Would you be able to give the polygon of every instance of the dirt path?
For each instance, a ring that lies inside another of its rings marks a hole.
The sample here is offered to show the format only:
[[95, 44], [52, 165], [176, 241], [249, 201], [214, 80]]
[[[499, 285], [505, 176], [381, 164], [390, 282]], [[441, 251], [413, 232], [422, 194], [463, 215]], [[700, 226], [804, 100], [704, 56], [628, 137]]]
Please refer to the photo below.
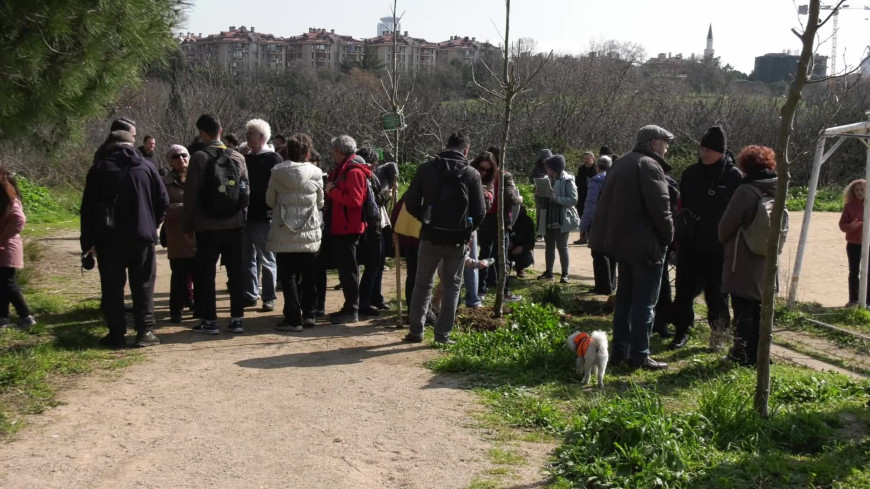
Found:
[[[31, 419], [31, 426], [19, 434], [16, 440], [0, 447], [0, 488], [183, 488], [360, 487], [463, 488], [493, 466], [486, 453], [493, 447], [472, 416], [480, 408], [473, 393], [457, 377], [434, 374], [421, 365], [438, 354], [433, 349], [400, 343], [401, 333], [371, 323], [344, 328], [324, 324], [302, 333], [276, 334], [272, 329], [278, 316], [253, 313], [245, 317], [246, 335], [205, 337], [189, 332], [193, 320], [181, 327], [162, 326], [158, 331], [164, 345], [142, 351], [147, 359], [116, 374], [86, 377], [59, 395], [63, 405]], [[45, 254], [49, 273], [77, 273], [75, 237], [69, 236], [47, 240], [51, 248]], [[538, 484], [546, 479], [537, 469], [543, 466], [548, 451], [538, 449], [530, 463], [507, 484]], [[168, 262], [161, 255], [156, 301], [159, 318], [167, 317]], [[96, 273], [89, 273], [62, 288], [85, 297], [96, 296]], [[341, 292], [329, 291], [328, 309], [336, 310]], [[223, 293], [218, 316], [227, 317], [228, 301]]]

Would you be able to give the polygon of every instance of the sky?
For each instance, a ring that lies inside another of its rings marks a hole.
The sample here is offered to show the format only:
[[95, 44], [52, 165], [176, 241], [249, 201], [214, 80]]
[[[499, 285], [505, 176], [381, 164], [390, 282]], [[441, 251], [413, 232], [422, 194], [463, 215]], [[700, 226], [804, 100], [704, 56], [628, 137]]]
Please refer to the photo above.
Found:
[[[539, 50], [567, 54], [579, 54], [589, 49], [591, 43], [613, 39], [641, 44], [650, 58], [660, 53], [701, 54], [705, 47], [708, 26], [712, 23], [715, 54], [722, 62], [748, 74], [752, 71], [755, 57], [768, 53], [800, 50], [799, 40], [789, 29], [800, 28], [806, 17], [797, 15], [797, 6], [807, 0], [721, 0], [713, 1], [667, 0], [659, 2], [638, 0], [512, 0], [511, 38], [534, 38]], [[306, 32], [312, 26], [359, 38], [375, 37], [379, 18], [390, 14], [391, 1], [382, 0], [195, 0], [183, 31], [206, 35], [229, 29], [229, 25], [253, 27], [258, 31], [286, 37]], [[434, 42], [446, 41], [452, 35], [467, 36], [500, 44], [504, 26], [504, 0], [399, 0], [398, 11], [404, 14], [400, 28], [411, 36]], [[856, 67], [870, 42], [870, 10], [863, 10], [870, 0], [848, 2], [859, 9], [842, 11], [839, 20], [837, 71], [845, 66]], [[830, 22], [821, 30], [819, 54], [831, 56]]]

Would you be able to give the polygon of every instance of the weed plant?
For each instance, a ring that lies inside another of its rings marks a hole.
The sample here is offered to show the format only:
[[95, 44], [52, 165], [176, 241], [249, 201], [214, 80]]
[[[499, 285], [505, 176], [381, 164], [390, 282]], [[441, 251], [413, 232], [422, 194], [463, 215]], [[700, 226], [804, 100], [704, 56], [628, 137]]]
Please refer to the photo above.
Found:
[[[826, 187], [818, 189], [815, 197], [814, 210], [824, 212], [842, 212], [843, 208], [843, 195], [844, 187]], [[796, 187], [790, 186], [786, 203], [788, 211], [805, 211], [808, 194], [808, 187]]]

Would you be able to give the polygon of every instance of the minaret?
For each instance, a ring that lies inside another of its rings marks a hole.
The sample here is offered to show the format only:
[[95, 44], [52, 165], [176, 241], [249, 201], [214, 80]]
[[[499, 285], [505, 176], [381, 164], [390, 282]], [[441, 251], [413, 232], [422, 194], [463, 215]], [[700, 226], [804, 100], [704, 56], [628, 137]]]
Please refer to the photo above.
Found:
[[714, 55], [713, 42], [712, 25], [711, 23], [708, 30], [708, 34], [706, 44], [706, 48], [704, 51], [704, 59], [712, 59]]

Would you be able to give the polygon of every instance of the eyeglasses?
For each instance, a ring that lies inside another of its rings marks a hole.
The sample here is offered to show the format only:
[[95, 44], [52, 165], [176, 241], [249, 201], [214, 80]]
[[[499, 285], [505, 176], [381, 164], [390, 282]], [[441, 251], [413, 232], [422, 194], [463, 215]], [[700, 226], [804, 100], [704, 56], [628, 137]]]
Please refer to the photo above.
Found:
[[187, 158], [190, 156], [186, 153], [178, 153], [171, 156], [172, 159]]

